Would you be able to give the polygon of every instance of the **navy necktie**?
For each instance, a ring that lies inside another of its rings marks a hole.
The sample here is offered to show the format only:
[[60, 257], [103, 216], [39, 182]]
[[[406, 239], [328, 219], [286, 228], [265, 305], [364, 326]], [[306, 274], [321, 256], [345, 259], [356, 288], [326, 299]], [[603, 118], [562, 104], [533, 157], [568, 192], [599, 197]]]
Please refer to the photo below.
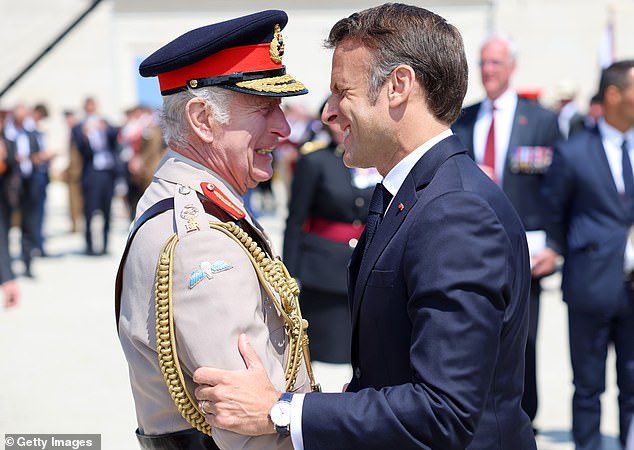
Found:
[[377, 183], [369, 206], [369, 211], [366, 224], [366, 243], [365, 248], [367, 249], [372, 239], [392, 196], [385, 188], [382, 183]]
[[628, 149], [627, 140], [623, 138], [622, 149], [622, 168], [626, 203], [630, 217], [630, 221], [634, 223], [634, 177]]

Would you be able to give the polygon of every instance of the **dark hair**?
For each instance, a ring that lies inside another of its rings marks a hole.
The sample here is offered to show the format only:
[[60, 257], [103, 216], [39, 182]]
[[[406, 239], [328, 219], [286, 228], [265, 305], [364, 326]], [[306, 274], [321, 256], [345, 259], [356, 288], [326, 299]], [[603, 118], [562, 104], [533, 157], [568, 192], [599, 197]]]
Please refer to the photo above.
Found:
[[386, 4], [361, 11], [340, 20], [333, 26], [325, 43], [326, 48], [334, 48], [345, 39], [356, 39], [374, 53], [374, 63], [368, 72], [368, 88], [371, 103], [375, 102], [381, 88], [393, 70], [401, 64], [409, 65], [414, 71], [427, 96], [428, 107], [437, 119], [451, 124], [459, 115], [467, 89], [468, 79], [468, 68], [462, 38], [457, 28], [438, 15], [422, 8], [398, 3], [386, 3]]
[[47, 107], [44, 103], [39, 103], [34, 106], [34, 111], [38, 112], [42, 118], [46, 118], [49, 116], [49, 112]]
[[605, 69], [602, 72], [597, 95], [601, 101], [603, 101], [605, 92], [608, 86], [614, 85], [620, 90], [626, 89], [628, 85], [628, 77], [627, 75], [630, 69], [634, 68], [634, 59], [629, 59], [615, 62]]

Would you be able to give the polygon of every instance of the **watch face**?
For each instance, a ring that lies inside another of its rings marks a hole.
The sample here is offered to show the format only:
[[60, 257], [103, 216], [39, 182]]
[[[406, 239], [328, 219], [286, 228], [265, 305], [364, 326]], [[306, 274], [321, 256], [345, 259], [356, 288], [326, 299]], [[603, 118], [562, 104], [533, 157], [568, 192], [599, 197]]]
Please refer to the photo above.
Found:
[[289, 402], [283, 401], [279, 401], [274, 404], [270, 411], [271, 421], [277, 426], [281, 427], [285, 427], [289, 425], [290, 421], [290, 416], [291, 406]]

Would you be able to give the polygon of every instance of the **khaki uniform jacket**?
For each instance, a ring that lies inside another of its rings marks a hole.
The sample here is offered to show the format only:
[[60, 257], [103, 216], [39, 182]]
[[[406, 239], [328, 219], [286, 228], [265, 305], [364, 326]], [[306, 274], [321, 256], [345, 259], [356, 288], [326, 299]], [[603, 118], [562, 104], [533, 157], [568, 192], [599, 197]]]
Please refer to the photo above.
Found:
[[[149, 435], [163, 434], [192, 428], [179, 412], [170, 396], [159, 366], [156, 348], [155, 313], [155, 273], [161, 248], [173, 233], [178, 232], [179, 240], [174, 252], [172, 297], [177, 351], [189, 391], [193, 399], [195, 386], [191, 374], [201, 366], [243, 370], [245, 366], [237, 347], [238, 335], [245, 332], [261, 359], [274, 386], [280, 391], [286, 390], [284, 372], [288, 343], [281, 318], [273, 303], [261, 286], [256, 272], [243, 247], [220, 231], [209, 229], [208, 222], [217, 219], [205, 213], [194, 191], [202, 192], [200, 182], [212, 183], [236, 205], [244, 209], [243, 200], [218, 175], [173, 151], [169, 151], [159, 165], [153, 181], [140, 200], [136, 214], [137, 219], [152, 205], [165, 198], [174, 197], [174, 209], [166, 211], [149, 220], [139, 229], [131, 245], [123, 271], [119, 332], [120, 340], [129, 365], [129, 372], [140, 432]], [[275, 434], [258, 437], [249, 437], [222, 430], [213, 429], [213, 436], [220, 449], [292, 449], [290, 438], [283, 438]], [[197, 218], [201, 230], [186, 232], [184, 225], [186, 221], [181, 216], [184, 207], [192, 205], [199, 210]], [[305, 392], [311, 389], [303, 362], [294, 388], [298, 392]], [[199, 276], [202, 263], [213, 268], [211, 276]], [[182, 195], [188, 189], [178, 189], [181, 185], [191, 187], [188, 195]], [[262, 231], [264, 241], [271, 243]]]

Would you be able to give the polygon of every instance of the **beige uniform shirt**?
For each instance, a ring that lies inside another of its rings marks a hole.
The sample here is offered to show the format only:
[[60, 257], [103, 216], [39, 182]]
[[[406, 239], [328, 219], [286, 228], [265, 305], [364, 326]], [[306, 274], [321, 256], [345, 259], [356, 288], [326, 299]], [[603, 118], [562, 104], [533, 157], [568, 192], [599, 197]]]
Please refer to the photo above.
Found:
[[[242, 246], [220, 231], [203, 226], [216, 219], [205, 213], [194, 191], [202, 192], [200, 182], [211, 182], [235, 204], [244, 210], [243, 200], [216, 174], [173, 151], [169, 151], [159, 165], [152, 182], [139, 202], [136, 218], [161, 199], [173, 197], [175, 207], [147, 221], [139, 230], [133, 240], [124, 266], [119, 327], [120, 340], [128, 363], [139, 428], [143, 434], [156, 435], [192, 428], [179, 412], [170, 396], [158, 363], [155, 329], [155, 273], [161, 248], [173, 233], [178, 232], [179, 240], [175, 249], [172, 294], [177, 351], [190, 393], [193, 398], [195, 386], [191, 374], [202, 365], [227, 369], [244, 369], [245, 365], [238, 351], [237, 342], [240, 333], [245, 333], [261, 359], [274, 386], [280, 391], [285, 391], [284, 365], [286, 358], [287, 340], [280, 315], [259, 282], [256, 272]], [[292, 449], [290, 438], [283, 438], [275, 434], [249, 438], [228, 431], [213, 429], [213, 437], [221, 449]], [[180, 216], [184, 206], [198, 208], [199, 231], [184, 232], [185, 219]], [[307, 392], [310, 388], [306, 369], [303, 363], [295, 385], [297, 392]], [[200, 275], [201, 264], [213, 268], [211, 278]], [[180, 185], [189, 187], [189, 194], [183, 195], [188, 189], [179, 189]], [[271, 244], [262, 231], [262, 237]]]

